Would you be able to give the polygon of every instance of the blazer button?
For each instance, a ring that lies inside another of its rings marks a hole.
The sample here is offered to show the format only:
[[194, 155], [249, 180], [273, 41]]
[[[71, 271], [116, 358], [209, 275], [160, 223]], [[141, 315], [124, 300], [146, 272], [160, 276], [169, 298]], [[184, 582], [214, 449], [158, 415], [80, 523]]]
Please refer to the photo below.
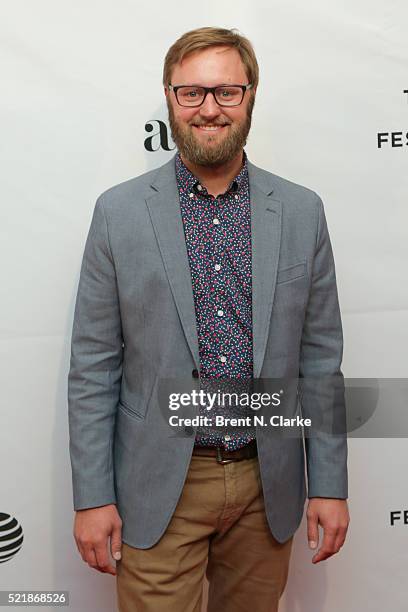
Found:
[[192, 436], [194, 432], [194, 431], [193, 427], [189, 426], [185, 426], [184, 430], [187, 436]]
[[199, 374], [197, 369], [193, 369], [192, 372], [192, 377], [197, 379], [198, 377], [199, 379]]

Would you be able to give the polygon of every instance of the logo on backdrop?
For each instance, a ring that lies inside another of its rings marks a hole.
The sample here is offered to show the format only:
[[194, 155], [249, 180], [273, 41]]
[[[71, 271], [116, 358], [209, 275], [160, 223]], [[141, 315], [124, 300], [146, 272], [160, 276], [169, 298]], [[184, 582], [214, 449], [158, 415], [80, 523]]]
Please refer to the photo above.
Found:
[[[393, 131], [389, 132], [377, 132], [377, 149], [388, 148], [398, 148], [408, 146], [408, 131]], [[402, 91], [405, 96], [406, 101], [408, 104], [408, 89], [406, 89]]]
[[144, 146], [147, 151], [152, 152], [158, 151], [160, 149], [167, 151], [173, 151], [176, 147], [171, 139], [170, 130], [165, 122], [161, 120], [150, 120], [145, 125], [145, 131], [150, 134], [144, 141]]
[[6, 513], [0, 512], [0, 563], [3, 563], [12, 559], [21, 548], [24, 537], [22, 528], [17, 519]]
[[408, 510], [396, 510], [394, 511], [390, 511], [390, 525], [393, 526], [400, 524], [401, 525], [408, 525]]

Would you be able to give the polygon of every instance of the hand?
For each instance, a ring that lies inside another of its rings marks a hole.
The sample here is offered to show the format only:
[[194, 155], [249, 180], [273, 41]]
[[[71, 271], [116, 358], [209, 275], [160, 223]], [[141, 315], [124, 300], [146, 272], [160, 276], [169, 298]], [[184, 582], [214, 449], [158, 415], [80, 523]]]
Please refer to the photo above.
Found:
[[321, 547], [313, 557], [312, 562], [317, 563], [328, 558], [339, 551], [345, 540], [348, 527], [350, 520], [348, 509], [347, 501], [343, 499], [321, 498], [310, 498], [306, 514], [307, 518], [307, 527], [309, 547], [313, 549], [318, 547], [319, 539], [318, 523], [322, 526], [324, 531], [323, 543]]
[[74, 537], [79, 551], [83, 559], [90, 566], [104, 573], [109, 573], [116, 576], [116, 568], [109, 563], [108, 550], [108, 539], [110, 535], [110, 544], [112, 557], [118, 561], [121, 557], [121, 532], [122, 522], [115, 504], [110, 504], [104, 506], [76, 511], [74, 525]]

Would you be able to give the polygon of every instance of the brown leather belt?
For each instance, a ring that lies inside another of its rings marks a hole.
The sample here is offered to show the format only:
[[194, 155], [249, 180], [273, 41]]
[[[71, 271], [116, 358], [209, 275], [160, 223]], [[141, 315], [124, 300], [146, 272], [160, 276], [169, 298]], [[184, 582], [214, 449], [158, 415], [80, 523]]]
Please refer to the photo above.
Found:
[[228, 463], [232, 461], [239, 461], [256, 457], [258, 454], [256, 440], [253, 440], [242, 448], [232, 451], [228, 451], [220, 447], [212, 447], [194, 446], [193, 455], [208, 457], [214, 457], [218, 463]]

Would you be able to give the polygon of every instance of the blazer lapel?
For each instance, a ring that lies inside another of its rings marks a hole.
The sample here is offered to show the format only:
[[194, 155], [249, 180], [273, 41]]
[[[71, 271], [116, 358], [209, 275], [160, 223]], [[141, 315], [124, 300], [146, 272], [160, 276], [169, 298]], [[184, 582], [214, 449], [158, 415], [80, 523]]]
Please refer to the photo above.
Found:
[[271, 197], [273, 190], [268, 174], [248, 161], [248, 167], [250, 190], [251, 212], [252, 266], [252, 300], [254, 378], [259, 378], [265, 353], [275, 290], [281, 238], [281, 225], [282, 205], [280, 201]]
[[175, 161], [174, 157], [158, 170], [151, 185], [155, 192], [146, 202], [149, 212], [171, 289], [185, 335], [197, 369], [199, 369], [199, 354], [194, 302], [189, 264], [179, 200], [179, 195], [175, 172]]

